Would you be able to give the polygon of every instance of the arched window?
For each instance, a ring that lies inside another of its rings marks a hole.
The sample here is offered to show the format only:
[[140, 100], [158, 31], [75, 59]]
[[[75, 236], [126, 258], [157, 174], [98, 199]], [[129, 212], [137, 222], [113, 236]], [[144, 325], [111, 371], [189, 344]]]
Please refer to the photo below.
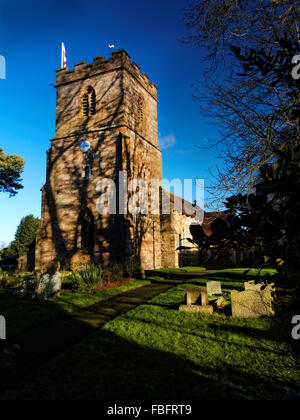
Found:
[[92, 250], [93, 250], [95, 241], [95, 224], [94, 217], [92, 213], [89, 208], [87, 208], [82, 212], [81, 221], [81, 249]]
[[88, 86], [82, 98], [82, 115], [85, 116], [90, 116], [95, 114], [96, 110], [96, 96], [94, 88], [90, 86]]

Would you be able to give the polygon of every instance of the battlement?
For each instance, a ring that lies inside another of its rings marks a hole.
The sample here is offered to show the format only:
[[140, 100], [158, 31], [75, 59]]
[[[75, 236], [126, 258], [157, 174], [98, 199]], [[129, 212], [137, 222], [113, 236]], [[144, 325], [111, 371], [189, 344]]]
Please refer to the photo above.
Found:
[[141, 73], [139, 66], [135, 63], [130, 61], [130, 57], [124, 49], [113, 51], [111, 58], [107, 59], [103, 56], [94, 57], [93, 63], [87, 65], [85, 61], [80, 62], [75, 64], [74, 70], [69, 70], [68, 67], [60, 69], [56, 71], [57, 76], [56, 83], [56, 87], [91, 77], [103, 73], [121, 69], [126, 69], [132, 76], [136, 78], [141, 85], [155, 98], [157, 98], [157, 87], [153, 82], [149, 82], [149, 78], [145, 73]]

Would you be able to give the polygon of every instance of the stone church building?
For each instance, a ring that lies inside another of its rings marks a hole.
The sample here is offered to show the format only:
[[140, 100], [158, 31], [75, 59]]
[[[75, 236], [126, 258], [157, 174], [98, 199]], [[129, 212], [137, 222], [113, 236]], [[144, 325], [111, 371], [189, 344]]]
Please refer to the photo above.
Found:
[[[177, 205], [184, 201], [160, 188], [158, 209], [157, 213], [139, 214], [121, 213], [118, 207], [120, 191], [116, 189], [117, 203], [116, 214], [100, 214], [98, 210], [99, 198], [102, 192], [99, 182], [104, 179], [111, 179], [119, 186], [120, 171], [126, 174], [128, 179], [162, 180], [162, 153], [158, 145], [157, 104], [157, 88], [130, 58], [124, 50], [112, 52], [112, 58], [96, 57], [89, 66], [84, 62], [76, 63], [74, 70], [63, 68], [58, 70], [56, 83], [57, 95], [55, 136], [51, 141], [51, 146], [47, 153], [47, 165], [46, 182], [42, 190], [42, 203], [41, 226], [37, 237], [35, 263], [37, 270], [43, 269], [52, 260], [58, 258], [65, 267], [69, 267], [73, 262], [83, 259], [92, 263], [106, 266], [116, 263], [124, 263], [130, 256], [135, 256], [145, 269], [165, 267], [175, 267], [179, 265], [179, 253], [176, 249], [181, 245], [188, 245], [185, 239], [190, 237], [189, 227], [195, 220], [195, 207], [186, 201], [183, 213], [177, 210]], [[171, 203], [169, 215], [161, 212], [161, 200], [167, 195]]]

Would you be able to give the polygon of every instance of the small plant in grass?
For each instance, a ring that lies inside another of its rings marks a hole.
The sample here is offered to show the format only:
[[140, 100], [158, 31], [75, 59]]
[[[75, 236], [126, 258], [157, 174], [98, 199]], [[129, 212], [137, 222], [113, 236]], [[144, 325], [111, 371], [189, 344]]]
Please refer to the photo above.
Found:
[[70, 277], [73, 291], [90, 293], [101, 285], [105, 274], [104, 270], [100, 267], [95, 266], [91, 265], [84, 269], [76, 271], [73, 271]]

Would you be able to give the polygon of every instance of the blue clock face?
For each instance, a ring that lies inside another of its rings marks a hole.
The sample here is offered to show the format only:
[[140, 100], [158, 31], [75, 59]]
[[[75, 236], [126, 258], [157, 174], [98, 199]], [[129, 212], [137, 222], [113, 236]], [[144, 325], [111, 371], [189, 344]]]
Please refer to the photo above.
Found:
[[91, 146], [89, 142], [87, 141], [83, 141], [80, 146], [80, 150], [84, 153], [86, 153], [90, 150]]

